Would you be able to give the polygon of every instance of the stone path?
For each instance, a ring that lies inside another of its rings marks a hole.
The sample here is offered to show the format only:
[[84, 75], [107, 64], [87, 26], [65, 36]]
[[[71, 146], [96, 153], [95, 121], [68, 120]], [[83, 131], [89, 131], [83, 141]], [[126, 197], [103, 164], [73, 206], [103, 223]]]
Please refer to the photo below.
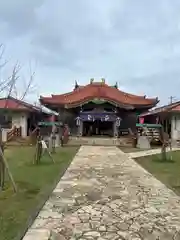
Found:
[[39, 215], [25, 236], [23, 240], [47, 240], [52, 230], [60, 235], [50, 239], [67, 240], [104, 240], [108, 239], [113, 240], [126, 240], [153, 240], [157, 239], [164, 240], [180, 240], [180, 198], [135, 162], [129, 155], [124, 153], [115, 147], [82, 146], [74, 159], [72, 163], [46, 203]]

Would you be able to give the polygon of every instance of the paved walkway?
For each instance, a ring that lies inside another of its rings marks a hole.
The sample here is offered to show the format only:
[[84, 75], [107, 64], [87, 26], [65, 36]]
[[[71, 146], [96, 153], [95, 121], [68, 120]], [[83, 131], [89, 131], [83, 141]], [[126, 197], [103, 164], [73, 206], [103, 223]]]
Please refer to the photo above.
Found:
[[25, 236], [23, 240], [45, 240], [49, 239], [50, 230], [60, 233], [58, 240], [91, 240], [96, 239], [100, 240], [107, 239], [114, 240], [118, 239], [121, 240], [125, 239], [132, 240], [153, 240], [157, 239], [164, 240], [180, 240], [180, 198], [136, 163], [132, 158], [115, 147], [82, 146], [68, 169], [63, 177], [60, 181], [34, 223]]
[[[161, 148], [159, 148], [155, 149], [145, 150], [146, 151], [142, 150], [137, 152], [132, 152], [127, 154], [132, 158], [136, 158], [144, 156], [152, 155], [161, 153]], [[174, 147], [173, 146], [172, 151], [180, 151], [180, 148], [176, 148]], [[167, 152], [171, 151], [168, 147], [166, 150]]]

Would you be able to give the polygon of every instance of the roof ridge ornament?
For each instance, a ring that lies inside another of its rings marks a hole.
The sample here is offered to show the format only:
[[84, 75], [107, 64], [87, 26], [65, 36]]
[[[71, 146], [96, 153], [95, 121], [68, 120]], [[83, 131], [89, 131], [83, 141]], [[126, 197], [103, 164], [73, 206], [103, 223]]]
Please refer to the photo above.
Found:
[[105, 84], [105, 78], [101, 78], [102, 83]]
[[94, 78], [91, 78], [90, 80], [90, 84], [92, 84], [94, 82]]
[[79, 86], [77, 82], [77, 80], [75, 80], [75, 85], [74, 89], [75, 89], [79, 88]]

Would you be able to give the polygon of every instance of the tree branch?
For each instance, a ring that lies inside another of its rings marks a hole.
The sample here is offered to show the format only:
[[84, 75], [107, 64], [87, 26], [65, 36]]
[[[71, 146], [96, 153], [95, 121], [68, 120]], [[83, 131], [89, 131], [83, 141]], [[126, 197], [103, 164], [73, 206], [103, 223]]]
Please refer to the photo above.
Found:
[[[2, 61], [4, 54], [5, 50], [5, 46], [2, 44], [0, 44], [0, 61]], [[1, 69], [6, 65], [8, 61], [6, 59], [4, 62], [0, 64], [0, 69]]]
[[23, 100], [29, 92], [31, 87], [32, 87], [32, 84], [34, 80], [35, 75], [35, 71], [32, 71], [31, 66], [30, 64], [30, 77], [28, 83], [24, 92], [21, 98], [21, 100]]

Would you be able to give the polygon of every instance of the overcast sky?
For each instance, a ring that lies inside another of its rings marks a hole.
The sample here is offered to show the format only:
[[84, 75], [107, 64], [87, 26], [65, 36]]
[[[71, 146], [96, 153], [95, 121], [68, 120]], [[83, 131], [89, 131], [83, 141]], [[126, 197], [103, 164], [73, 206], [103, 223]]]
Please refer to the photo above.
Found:
[[12, 63], [17, 60], [23, 64], [24, 68], [28, 65], [29, 61], [33, 62], [36, 69], [36, 90], [32, 98], [37, 98], [37, 94], [48, 95], [52, 93], [61, 93], [72, 90], [75, 80], [82, 84], [88, 84], [90, 78], [94, 78], [98, 81], [101, 77], [105, 78], [108, 84], [113, 84], [117, 81], [120, 89], [137, 94], [145, 94], [149, 96], [158, 96], [163, 104], [168, 102], [170, 94], [180, 99], [180, 0], [59, 0], [0, 0], [0, 42], [6, 45], [6, 56]]

